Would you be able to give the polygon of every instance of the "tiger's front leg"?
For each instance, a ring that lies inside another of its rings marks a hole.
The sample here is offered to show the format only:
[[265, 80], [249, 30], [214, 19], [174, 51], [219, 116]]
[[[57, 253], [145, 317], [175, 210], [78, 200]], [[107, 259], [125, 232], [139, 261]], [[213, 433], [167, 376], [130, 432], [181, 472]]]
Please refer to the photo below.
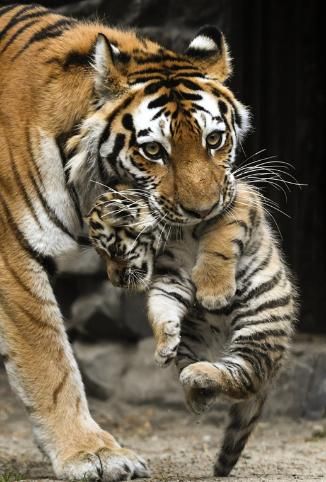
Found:
[[148, 476], [148, 471], [143, 460], [130, 450], [123, 449], [111, 435], [100, 428], [90, 415], [80, 374], [65, 332], [61, 315], [46, 274], [41, 265], [24, 253], [16, 263], [6, 255], [4, 250], [0, 250], [0, 319], [1, 349], [11, 385], [22, 400], [31, 416], [36, 437], [40, 446], [50, 458], [57, 477], [71, 480], [80, 479], [115, 481]]

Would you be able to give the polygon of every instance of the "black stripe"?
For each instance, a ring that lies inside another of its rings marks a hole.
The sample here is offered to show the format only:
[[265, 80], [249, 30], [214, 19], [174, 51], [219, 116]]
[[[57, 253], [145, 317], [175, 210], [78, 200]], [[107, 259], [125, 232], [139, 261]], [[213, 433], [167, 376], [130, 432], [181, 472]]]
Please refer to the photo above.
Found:
[[58, 401], [58, 397], [63, 388], [67, 381], [69, 374], [69, 370], [67, 370], [64, 374], [61, 380], [53, 392], [52, 396], [53, 400], [53, 404], [56, 406]]
[[[33, 20], [31, 21], [26, 23], [15, 32], [8, 40], [4, 46], [1, 50], [1, 53], [4, 53], [7, 49], [16, 39], [16, 38], [29, 28], [37, 23], [37, 20]], [[24, 16], [21, 18], [19, 18], [19, 21], [34, 17], [38, 19], [39, 18], [43, 16], [46, 16], [50, 13], [47, 11], [42, 11], [40, 12], [36, 12], [33, 14], [28, 15]]]
[[[185, 59], [180, 58], [176, 56], [172, 56], [168, 54], [154, 54], [152, 55], [147, 55], [146, 57], [142, 57], [134, 56], [134, 60], [137, 64], [142, 65], [144, 65], [150, 63], [157, 63], [159, 64], [166, 61], [172, 61], [173, 63], [178, 62], [178, 63], [183, 62], [183, 68], [190, 68], [194, 69], [194, 66], [191, 64], [186, 62]], [[167, 69], [171, 68], [167, 65]]]
[[198, 94], [193, 94], [188, 92], [182, 91], [178, 91], [178, 96], [182, 102], [183, 101], [185, 100], [192, 101], [198, 101], [202, 100], [202, 96]]
[[[291, 299], [290, 295], [283, 298], [275, 299], [262, 304], [255, 309], [240, 313], [231, 321], [231, 326], [234, 326], [239, 320], [243, 322], [243, 318], [254, 316], [260, 312], [270, 308], [272, 309], [284, 306], [288, 306], [287, 305]], [[252, 320], [254, 321], [246, 320], [241, 326], [241, 328], [235, 328], [235, 330], [240, 329], [246, 326], [252, 326], [256, 324], [271, 323], [275, 321], [285, 321], [291, 319], [286, 315], [278, 317], [276, 315], [274, 318], [270, 316], [260, 320]]]
[[148, 77], [138, 77], [134, 79], [135, 80], [129, 82], [129, 84], [130, 86], [141, 83], [146, 83], [151, 81], [155, 81], [162, 80], [162, 77], [156, 76], [152, 76]]
[[[5, 36], [9, 31], [15, 27], [20, 23], [26, 21], [26, 20], [37, 19], [41, 17], [49, 15], [51, 12], [42, 8], [35, 12], [29, 13], [22, 15], [26, 9], [25, 7], [24, 9], [20, 10], [17, 15], [16, 15], [12, 18], [11, 19], [6, 26], [0, 33], [0, 38]], [[11, 39], [9, 39], [10, 43]]]
[[71, 238], [71, 239], [76, 240], [74, 236], [66, 227], [62, 222], [56, 215], [52, 208], [49, 205], [47, 201], [43, 195], [31, 171], [29, 171], [28, 174], [39, 200], [43, 207], [49, 218], [53, 223], [55, 225], [62, 231]]
[[242, 358], [244, 360], [248, 362], [251, 367], [252, 367], [257, 378], [261, 381], [266, 374], [264, 368], [262, 364], [262, 360], [264, 359], [268, 368], [271, 368], [271, 361], [269, 356], [265, 352], [257, 350], [252, 349], [247, 346], [243, 347], [236, 347], [234, 350], [230, 350], [230, 353], [235, 354]]
[[243, 228], [246, 234], [248, 231], [248, 226], [244, 221], [235, 219], [237, 220], [234, 220], [227, 223], [228, 226], [235, 225], [237, 225]]
[[241, 255], [242, 257], [242, 255], [244, 251], [244, 244], [242, 240], [238, 239], [233, 239], [231, 242], [238, 247], [240, 257]]
[[59, 150], [61, 160], [66, 182], [66, 187], [73, 203], [80, 227], [83, 227], [84, 223], [83, 218], [80, 207], [78, 195], [75, 188], [72, 184], [68, 183], [69, 174], [65, 168], [68, 161], [67, 157], [65, 153], [65, 145], [68, 139], [72, 137], [77, 127], [73, 127], [69, 133], [66, 132], [62, 133], [55, 138], [55, 141]]
[[120, 133], [116, 135], [116, 136], [114, 144], [113, 149], [106, 159], [108, 160], [110, 164], [117, 160], [118, 157], [121, 151], [125, 144], [125, 135], [121, 133]]
[[48, 25], [37, 32], [31, 37], [28, 41], [17, 53], [13, 58], [14, 60], [33, 44], [45, 40], [58, 37], [64, 34], [66, 27], [69, 28], [77, 22], [73, 19], [62, 18], [53, 24]]
[[12, 28], [18, 23], [20, 22], [21, 16], [25, 12], [35, 8], [35, 6], [31, 5], [25, 5], [27, 6], [22, 6], [22, 8], [15, 13], [10, 19], [9, 21], [4, 28], [0, 32], [0, 39], [6, 35], [8, 31]]
[[15, 179], [22, 195], [25, 203], [29, 210], [34, 220], [42, 230], [42, 226], [38, 218], [33, 204], [29, 196], [23, 183], [15, 162], [9, 144], [8, 145], [11, 165]]
[[[254, 276], [257, 272], [261, 271], [266, 267], [268, 266], [272, 256], [273, 252], [273, 244], [271, 244], [268, 252], [265, 258], [260, 262], [258, 266], [248, 273], [248, 269], [247, 267], [243, 270], [238, 273], [237, 272], [236, 279], [237, 281], [241, 280], [244, 285], [247, 283], [250, 278]], [[242, 280], [240, 278], [244, 277]]]
[[44, 255], [36, 251], [28, 242], [18, 227], [11, 213], [5, 200], [2, 196], [0, 191], [0, 199], [2, 208], [4, 209], [7, 220], [10, 227], [14, 231], [15, 238], [21, 247], [29, 256], [31, 258], [44, 268], [50, 277], [56, 272], [55, 264], [52, 258]]
[[228, 373], [232, 379], [231, 386], [233, 384], [239, 389], [239, 378], [240, 382], [247, 391], [254, 393], [255, 391], [253, 385], [252, 379], [243, 367], [237, 363], [233, 361], [226, 361], [222, 359], [223, 364], [228, 371]]
[[198, 357], [194, 357], [194, 356], [187, 352], [186, 352], [180, 348], [180, 344], [177, 353], [178, 362], [179, 362], [183, 359], [187, 359], [193, 361], [193, 362], [197, 362], [198, 361]]
[[30, 321], [42, 328], [42, 329], [47, 328], [53, 331], [59, 335], [60, 336], [61, 335], [61, 331], [59, 326], [58, 326], [53, 323], [45, 321], [41, 318], [39, 318], [29, 311], [23, 306], [15, 300], [14, 303], [17, 306], [18, 310], [22, 312], [28, 319]]
[[263, 319], [245, 320], [239, 320], [243, 322], [237, 326], [233, 328], [233, 332], [238, 331], [245, 327], [249, 327], [262, 324], [269, 324], [273, 322], [280, 322], [287, 321], [291, 323], [292, 319], [289, 315], [285, 315], [277, 316], [273, 315]]
[[4, 15], [11, 10], [12, 10], [17, 7], [22, 5], [20, 4], [12, 4], [7, 6], [1, 7], [0, 8], [0, 16]]
[[[163, 296], [161, 295], [163, 292], [164, 297], [168, 297], [168, 298], [179, 302], [184, 306], [189, 309], [191, 305], [189, 301], [183, 298], [179, 293], [173, 292], [169, 292], [159, 287], [154, 287], [156, 288], [152, 288], [152, 290], [151, 297], [156, 296]], [[158, 291], [161, 293], [154, 293], [154, 291]]]
[[19, 272], [16, 271], [10, 263], [9, 259], [5, 255], [4, 253], [1, 253], [2, 260], [7, 270], [12, 276], [19, 285], [31, 296], [35, 298], [39, 298], [41, 300], [42, 304], [54, 304], [54, 302], [50, 301], [46, 301], [31, 290], [31, 288], [25, 283], [21, 277]]
[[34, 21], [27, 22], [27, 23], [23, 25], [20, 29], [18, 29], [15, 33], [7, 42], [1, 50], [0, 53], [3, 54], [10, 45], [14, 42], [16, 38], [20, 35], [26, 30], [38, 22]]
[[234, 259], [234, 257], [230, 257], [220, 252], [216, 251], [204, 251], [203, 253], [218, 257], [226, 261], [233, 259]]
[[150, 101], [147, 107], [150, 109], [152, 109], [164, 106], [171, 100], [169, 96], [165, 94], [161, 96], [154, 100]]
[[133, 94], [118, 105], [109, 116], [107, 119], [107, 125], [102, 134], [99, 143], [99, 148], [101, 147], [104, 142], [108, 139], [110, 132], [111, 126], [114, 120], [118, 115], [119, 113], [129, 106], [134, 99], [135, 95], [136, 94]]
[[187, 65], [177, 65], [165, 66], [164, 68], [160, 67], [152, 68], [139, 69], [129, 74], [129, 77], [137, 76], [142, 75], [155, 74], [162, 75], [165, 79], [167, 74], [171, 71], [175, 71], [186, 70], [186, 72], [175, 74], [181, 77], [194, 77], [203, 78], [206, 76], [198, 70], [195, 66], [186, 64]]
[[287, 337], [288, 335], [285, 330], [279, 329], [268, 329], [262, 332], [260, 330], [259, 332], [248, 335], [240, 336], [235, 339], [232, 343], [243, 343], [247, 342], [249, 343], [252, 341], [259, 341], [264, 340], [264, 343], [268, 336], [279, 337]]
[[163, 87], [166, 87], [167, 85], [167, 81], [164, 79], [154, 82], [145, 87], [144, 91], [144, 95], [150, 95], [154, 94]]
[[64, 70], [77, 66], [77, 67], [81, 67], [89, 69], [91, 65], [92, 58], [90, 54], [86, 54], [74, 51], [71, 51], [67, 56], [64, 61], [63, 66]]
[[245, 295], [245, 297], [241, 297], [241, 303], [245, 303], [249, 301], [253, 298], [256, 298], [267, 292], [272, 290], [280, 281], [284, 272], [283, 273], [283, 269], [280, 269], [271, 279], [263, 283], [252, 289], [246, 293], [245, 292], [245, 291], [241, 293], [242, 296]]
[[[199, 357], [189, 346], [185, 341], [185, 340], [183, 337], [180, 346], [180, 351], [181, 353], [181, 349], [186, 349], [189, 354], [184, 355], [187, 356], [192, 359], [196, 361], [205, 361], [204, 359]], [[190, 353], [190, 357], [189, 355]]]
[[181, 276], [180, 272], [178, 270], [171, 267], [163, 266], [158, 266], [156, 270], [155, 269], [155, 274], [161, 276], [168, 276], [175, 277], [180, 280]]

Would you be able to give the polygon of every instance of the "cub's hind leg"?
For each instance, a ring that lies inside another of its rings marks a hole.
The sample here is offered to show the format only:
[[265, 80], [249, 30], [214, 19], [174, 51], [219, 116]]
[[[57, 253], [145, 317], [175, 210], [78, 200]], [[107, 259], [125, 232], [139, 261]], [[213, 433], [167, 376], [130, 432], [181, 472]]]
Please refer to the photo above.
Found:
[[262, 391], [259, 395], [251, 397], [250, 399], [233, 404], [229, 411], [229, 422], [225, 432], [221, 448], [214, 466], [214, 475], [218, 477], [227, 476], [231, 471], [237, 462], [246, 444], [249, 437], [256, 425], [260, 417], [265, 401], [265, 395]]
[[[65, 332], [60, 312], [56, 302], [46, 273], [35, 257], [32, 251], [24, 250], [12, 239], [0, 249], [0, 329], [1, 341], [0, 348], [5, 358], [5, 363], [11, 385], [21, 398], [31, 416], [35, 434], [41, 447], [50, 458], [56, 475], [60, 478], [117, 481], [146, 476], [148, 472], [143, 461], [131, 451], [121, 448], [112, 436], [100, 428], [90, 415], [80, 375]], [[19, 258], [13, 259], [10, 255], [8, 246], [13, 246], [12, 252], [20, 252]]]
[[[257, 316], [263, 310], [260, 308], [249, 312], [244, 310], [233, 317], [234, 325], [234, 331], [224, 354], [215, 358], [216, 362], [198, 361], [188, 365], [181, 371], [180, 380], [183, 385], [188, 398], [188, 404], [196, 413], [200, 413], [210, 407], [218, 395], [223, 395], [235, 402], [230, 411], [230, 422], [226, 431], [221, 451], [215, 467], [215, 475], [228, 475], [237, 461], [261, 413], [267, 391], [272, 379], [280, 367], [284, 353], [287, 351], [292, 330], [292, 324], [291, 307], [284, 308], [283, 304], [286, 300], [269, 302], [264, 306], [268, 307], [268, 316], [264, 319], [252, 319], [253, 313]], [[279, 313], [271, 313], [271, 306]]]
[[[183, 373], [191, 372], [191, 367], [195, 367], [207, 363], [206, 360], [210, 360], [217, 357], [217, 354], [222, 351], [225, 341], [225, 335], [223, 330], [209, 324], [205, 317], [204, 310], [197, 306], [195, 306], [182, 322], [181, 327], [181, 339], [176, 358], [176, 364], [181, 378]], [[209, 409], [214, 403], [220, 391], [214, 386], [198, 386], [194, 383], [183, 383], [186, 404], [192, 412], [199, 415]]]

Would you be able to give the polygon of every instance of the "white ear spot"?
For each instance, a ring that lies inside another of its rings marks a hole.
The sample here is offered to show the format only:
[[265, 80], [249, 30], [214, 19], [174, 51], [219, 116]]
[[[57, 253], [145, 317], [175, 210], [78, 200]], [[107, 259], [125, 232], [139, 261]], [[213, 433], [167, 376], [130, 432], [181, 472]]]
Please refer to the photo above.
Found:
[[191, 49], [209, 51], [217, 51], [217, 46], [213, 39], [207, 36], [203, 35], [199, 35], [190, 43], [189, 48]]
[[119, 56], [120, 52], [120, 50], [115, 45], [111, 44], [110, 44], [112, 51], [112, 52], [115, 56]]

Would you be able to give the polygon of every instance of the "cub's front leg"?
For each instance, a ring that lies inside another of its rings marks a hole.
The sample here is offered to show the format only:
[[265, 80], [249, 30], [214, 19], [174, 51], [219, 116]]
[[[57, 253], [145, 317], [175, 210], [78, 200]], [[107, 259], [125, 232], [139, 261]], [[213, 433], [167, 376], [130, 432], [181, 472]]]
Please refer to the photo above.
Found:
[[159, 366], [167, 366], [176, 356], [180, 341], [181, 325], [182, 320], [194, 301], [194, 287], [190, 279], [190, 272], [183, 264], [183, 260], [179, 254], [171, 249], [158, 258], [155, 269], [156, 273], [153, 279], [148, 298], [148, 316], [152, 327], [156, 345], [155, 360]]
[[254, 202], [251, 198], [251, 193], [244, 192], [244, 188], [240, 188], [233, 206], [230, 211], [217, 220], [214, 224], [209, 226], [200, 238], [197, 260], [192, 272], [192, 279], [196, 287], [196, 295], [197, 299], [201, 305], [209, 310], [213, 310], [227, 305], [235, 295], [237, 287], [236, 282], [236, 273], [238, 261], [244, 251], [249, 238], [252, 222], [250, 218], [251, 214], [250, 203]]
[[122, 448], [111, 435], [100, 428], [90, 415], [80, 375], [65, 332], [61, 316], [46, 273], [39, 263], [27, 249], [14, 261], [9, 252], [9, 246], [15, 253], [22, 249], [14, 238], [0, 248], [0, 328], [1, 338], [0, 348], [4, 358], [11, 385], [22, 400], [31, 416], [35, 434], [41, 447], [50, 458], [57, 477], [72, 480], [102, 480], [114, 482], [149, 475], [145, 463], [132, 451]]

